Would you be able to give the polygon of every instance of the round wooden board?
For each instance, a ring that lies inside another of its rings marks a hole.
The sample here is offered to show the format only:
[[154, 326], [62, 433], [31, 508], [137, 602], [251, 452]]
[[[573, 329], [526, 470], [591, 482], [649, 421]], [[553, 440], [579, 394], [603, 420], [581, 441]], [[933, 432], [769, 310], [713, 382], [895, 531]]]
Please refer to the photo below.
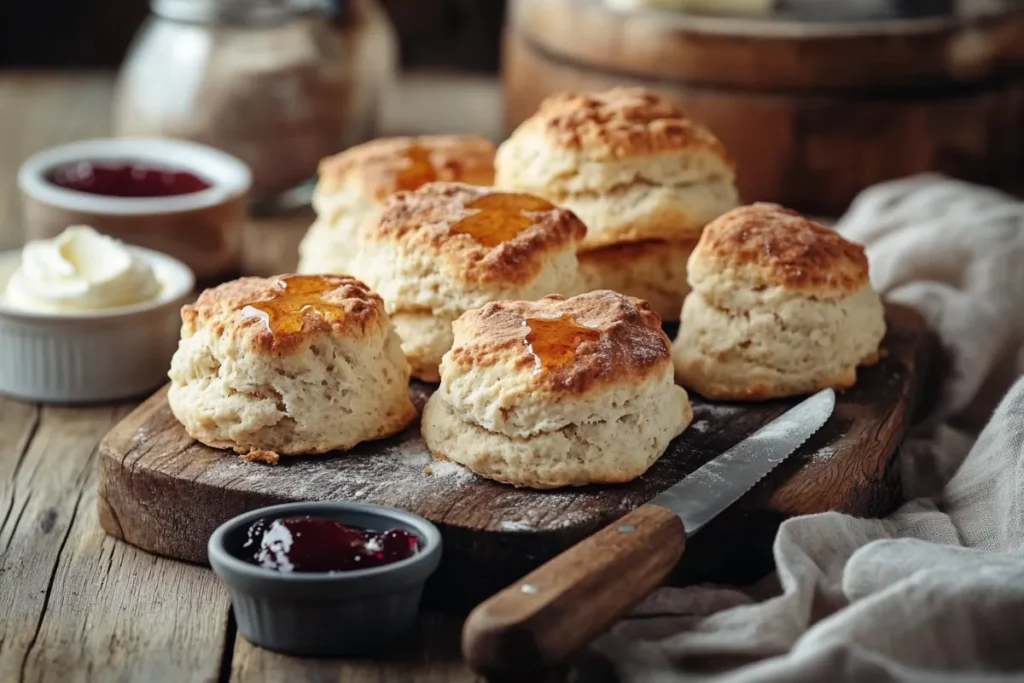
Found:
[[[792, 400], [753, 404], [715, 404], [693, 397], [695, 420], [644, 476], [626, 485], [545, 492], [516, 489], [479, 478], [451, 463], [432, 464], [416, 425], [390, 440], [364, 444], [346, 455], [283, 459], [276, 467], [243, 462], [231, 454], [203, 446], [190, 438], [172, 415], [163, 390], [145, 402], [104, 438], [99, 453], [99, 518], [106, 532], [148, 551], [193, 562], [206, 562], [206, 540], [217, 525], [238, 514], [266, 505], [303, 500], [351, 500], [398, 506], [421, 515], [440, 526], [445, 546], [441, 569], [427, 587], [431, 603], [458, 610], [471, 606], [619, 516], [650, 499], [797, 402]], [[899, 484], [893, 456], [903, 437], [920, 394], [932, 339], [920, 316], [910, 309], [889, 305], [884, 357], [877, 365], [862, 370], [857, 386], [841, 396], [830, 422], [786, 462], [692, 540], [676, 579], [747, 582], [771, 567], [771, 546], [778, 523], [788, 515], [837, 510], [865, 516], [885, 515], [899, 502]], [[411, 392], [420, 405], [429, 394], [431, 387], [416, 383]]]
[[1011, 1], [970, 18], [948, 15], [853, 21], [801, 21], [780, 17], [752, 18], [698, 15], [669, 10], [621, 11], [609, 8], [603, 0], [510, 0], [509, 29], [554, 59], [634, 78], [740, 89], [774, 90], [809, 89], [816, 91], [907, 89], [921, 90], [993, 79], [1024, 56], [1024, 4]]

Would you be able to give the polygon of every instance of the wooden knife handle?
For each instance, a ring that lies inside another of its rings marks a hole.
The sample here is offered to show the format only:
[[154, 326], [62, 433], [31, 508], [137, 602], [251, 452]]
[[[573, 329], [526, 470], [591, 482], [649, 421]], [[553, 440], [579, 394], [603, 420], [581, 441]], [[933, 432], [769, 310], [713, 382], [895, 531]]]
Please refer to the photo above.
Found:
[[466, 620], [462, 634], [462, 654], [472, 668], [485, 676], [504, 676], [547, 668], [561, 663], [607, 629], [662, 582], [683, 554], [686, 537], [684, 527], [676, 514], [662, 507], [647, 503], [564, 552], [476, 607]]

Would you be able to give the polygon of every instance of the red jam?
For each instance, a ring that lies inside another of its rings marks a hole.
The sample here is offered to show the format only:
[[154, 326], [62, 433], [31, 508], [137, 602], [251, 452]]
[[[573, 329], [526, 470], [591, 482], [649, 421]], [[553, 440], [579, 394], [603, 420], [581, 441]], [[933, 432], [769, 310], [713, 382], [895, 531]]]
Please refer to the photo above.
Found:
[[208, 189], [211, 185], [201, 178], [189, 172], [140, 161], [108, 162], [95, 162], [83, 161], [58, 166], [48, 170], [45, 175], [48, 181], [62, 188], [90, 194], [127, 198], [169, 197], [193, 193]]
[[378, 532], [343, 525], [335, 520], [308, 516], [299, 516], [272, 520], [259, 519], [248, 528], [246, 540], [242, 547], [242, 559], [262, 567], [282, 572], [333, 572], [357, 570], [390, 564], [410, 557], [417, 552], [419, 540], [415, 535], [401, 529]]

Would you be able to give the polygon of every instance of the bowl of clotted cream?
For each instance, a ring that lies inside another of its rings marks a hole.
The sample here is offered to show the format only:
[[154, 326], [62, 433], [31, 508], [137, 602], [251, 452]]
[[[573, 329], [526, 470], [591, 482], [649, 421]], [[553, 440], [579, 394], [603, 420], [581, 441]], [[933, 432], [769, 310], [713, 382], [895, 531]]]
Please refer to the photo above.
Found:
[[187, 141], [168, 139], [119, 138], [80, 141], [39, 152], [23, 162], [17, 178], [22, 195], [22, 217], [28, 239], [46, 239], [58, 235], [69, 225], [86, 224], [127, 243], [174, 256], [189, 266], [200, 280], [222, 279], [236, 274], [240, 269], [244, 226], [252, 177], [249, 169], [241, 160], [217, 149]]
[[155, 251], [126, 244], [86, 226], [70, 226], [54, 238], [31, 241], [20, 250], [0, 254], [0, 393], [30, 401], [69, 403], [111, 401], [140, 396], [165, 383], [170, 360], [176, 348], [180, 327], [180, 307], [191, 297], [196, 278], [189, 267], [177, 259]]

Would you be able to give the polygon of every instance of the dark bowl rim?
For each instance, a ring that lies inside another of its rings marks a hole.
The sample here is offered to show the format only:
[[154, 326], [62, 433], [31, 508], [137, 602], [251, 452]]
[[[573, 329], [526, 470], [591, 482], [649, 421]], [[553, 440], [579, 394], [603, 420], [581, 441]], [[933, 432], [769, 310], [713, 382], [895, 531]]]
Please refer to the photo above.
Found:
[[[296, 585], [332, 585], [372, 579], [390, 574], [397, 574], [423, 564], [433, 563], [436, 567], [442, 547], [441, 534], [434, 524], [420, 516], [400, 508], [366, 503], [320, 501], [290, 503], [261, 507], [234, 517], [220, 524], [210, 536], [207, 546], [210, 566], [230, 584], [233, 579], [217, 570], [218, 566], [249, 580], [274, 581]], [[251, 564], [233, 555], [225, 546], [225, 538], [231, 531], [260, 519], [299, 514], [315, 515], [318, 511], [329, 512], [359, 512], [378, 516], [382, 519], [402, 521], [415, 528], [421, 540], [421, 548], [415, 555], [400, 561], [376, 567], [340, 572], [302, 572], [284, 573]]]

